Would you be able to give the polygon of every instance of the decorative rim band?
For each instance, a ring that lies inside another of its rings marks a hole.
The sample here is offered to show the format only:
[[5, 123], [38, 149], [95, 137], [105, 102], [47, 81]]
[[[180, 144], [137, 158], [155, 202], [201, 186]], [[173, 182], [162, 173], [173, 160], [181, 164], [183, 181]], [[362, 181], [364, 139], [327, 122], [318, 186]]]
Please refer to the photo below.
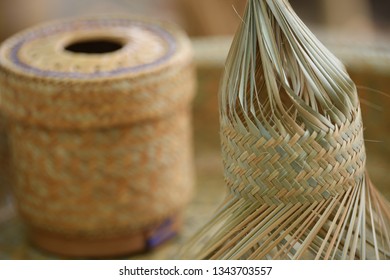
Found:
[[[173, 35], [159, 26], [150, 24], [149, 23], [132, 19], [114, 19], [92, 19], [80, 20], [73, 22], [66, 22], [52, 26], [48, 26], [26, 34], [19, 39], [11, 48], [11, 60], [16, 66], [36, 75], [55, 78], [88, 79], [111, 77], [123, 74], [140, 72], [157, 66], [169, 60], [175, 53], [177, 49], [177, 44]], [[84, 30], [93, 29], [104, 26], [105, 27], [112, 26], [127, 27], [131, 25], [140, 27], [153, 33], [163, 39], [167, 44], [167, 51], [164, 55], [152, 62], [135, 66], [118, 68], [110, 71], [106, 71], [91, 73], [68, 72], [64, 72], [48, 70], [43, 70], [27, 64], [22, 61], [19, 57], [19, 53], [22, 47], [27, 43], [38, 38], [41, 38], [55, 34], [72, 30], [76, 27]]]

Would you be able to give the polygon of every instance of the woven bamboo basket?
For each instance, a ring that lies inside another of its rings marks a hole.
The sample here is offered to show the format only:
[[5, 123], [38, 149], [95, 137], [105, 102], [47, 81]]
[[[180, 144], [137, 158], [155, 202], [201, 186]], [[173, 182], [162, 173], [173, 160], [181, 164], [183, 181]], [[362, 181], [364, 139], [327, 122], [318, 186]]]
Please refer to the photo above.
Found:
[[[390, 48], [390, 39], [382, 35], [372, 38], [356, 37], [346, 34], [339, 34], [322, 30], [315, 30], [320, 40], [344, 63], [352, 80], [356, 83], [361, 103], [362, 114], [365, 128], [364, 133], [366, 140], [365, 144], [367, 151], [367, 160], [368, 170], [376, 187], [390, 200], [390, 187], [387, 182], [390, 178], [387, 171], [390, 167], [390, 127], [389, 123], [390, 111], [386, 110], [390, 105]], [[196, 61], [198, 65], [199, 91], [196, 102], [204, 104], [199, 113], [196, 107], [195, 121], [199, 118], [208, 119], [207, 123], [199, 123], [199, 130], [208, 127], [208, 135], [214, 133], [212, 139], [206, 139], [213, 144], [213, 149], [219, 150], [219, 125], [218, 112], [213, 109], [219, 105], [217, 96], [219, 84], [218, 82], [222, 76], [226, 57], [232, 41], [231, 36], [197, 38], [194, 42]]]
[[181, 211], [191, 198], [193, 178], [190, 104], [194, 94], [195, 80], [192, 62], [192, 51], [187, 37], [175, 27], [165, 23], [153, 22], [143, 19], [119, 17], [97, 17], [53, 22], [24, 31], [7, 40], [0, 50], [0, 74], [1, 110], [9, 119], [8, 131], [15, 179], [14, 185], [19, 211], [29, 229], [31, 240], [43, 249], [60, 254], [74, 256], [104, 256], [124, 254], [152, 248], [171, 237], [178, 231]]
[[222, 156], [225, 170], [224, 174], [229, 193], [221, 207], [210, 220], [183, 248], [181, 258], [216, 259], [388, 259], [390, 255], [390, 205], [373, 185], [366, 170], [366, 158], [360, 102], [355, 84], [350, 78], [343, 64], [319, 42], [293, 11], [287, 0], [248, 0], [246, 11], [227, 58], [220, 94], [220, 115]]

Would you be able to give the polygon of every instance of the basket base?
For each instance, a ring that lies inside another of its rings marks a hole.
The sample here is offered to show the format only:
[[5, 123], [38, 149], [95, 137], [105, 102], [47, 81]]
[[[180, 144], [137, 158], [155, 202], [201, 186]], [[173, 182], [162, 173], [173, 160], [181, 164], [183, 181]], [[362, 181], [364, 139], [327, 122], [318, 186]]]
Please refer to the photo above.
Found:
[[155, 226], [146, 228], [124, 236], [112, 238], [86, 238], [65, 236], [46, 230], [33, 227], [29, 227], [29, 238], [34, 245], [48, 252], [67, 257], [86, 258], [93, 258], [116, 257], [139, 253], [155, 249], [162, 244], [177, 235], [181, 227], [182, 223], [181, 217], [174, 217], [166, 220], [162, 223]]

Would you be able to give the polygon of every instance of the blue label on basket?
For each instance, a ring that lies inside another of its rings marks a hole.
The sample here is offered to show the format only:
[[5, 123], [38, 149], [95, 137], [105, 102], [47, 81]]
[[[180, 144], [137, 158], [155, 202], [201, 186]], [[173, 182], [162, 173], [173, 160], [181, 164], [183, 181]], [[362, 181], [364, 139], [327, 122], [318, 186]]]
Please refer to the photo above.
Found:
[[150, 237], [147, 240], [146, 244], [148, 249], [152, 249], [155, 248], [163, 243], [177, 235], [177, 233], [174, 228], [173, 223], [174, 225], [174, 220], [172, 219], [168, 219], [156, 229], [154, 231]]

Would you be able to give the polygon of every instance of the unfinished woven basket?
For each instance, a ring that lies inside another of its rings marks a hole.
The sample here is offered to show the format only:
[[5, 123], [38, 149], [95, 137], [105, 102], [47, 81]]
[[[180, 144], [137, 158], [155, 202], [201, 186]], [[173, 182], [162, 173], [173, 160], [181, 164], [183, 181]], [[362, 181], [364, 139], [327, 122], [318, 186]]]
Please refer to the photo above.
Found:
[[30, 230], [30, 237], [37, 245], [52, 252], [74, 256], [104, 256], [128, 253], [155, 247], [177, 232], [182, 208], [190, 201], [193, 183], [190, 104], [194, 94], [195, 80], [192, 62], [192, 53], [189, 41], [181, 31], [171, 25], [136, 18], [106, 17], [91, 18], [53, 22], [27, 30], [7, 40], [0, 49], [0, 75], [1, 109], [8, 118], [13, 167], [16, 178], [14, 185], [20, 212]]
[[212, 219], [184, 247], [181, 258], [213, 259], [390, 259], [390, 208], [388, 202], [379, 194], [370, 181], [365, 169], [366, 163], [361, 112], [356, 88], [340, 61], [331, 54], [304, 25], [292, 9], [287, 0], [249, 0], [243, 22], [235, 38], [228, 58], [220, 96], [222, 149], [225, 171], [225, 180], [230, 192], [226, 200]]

